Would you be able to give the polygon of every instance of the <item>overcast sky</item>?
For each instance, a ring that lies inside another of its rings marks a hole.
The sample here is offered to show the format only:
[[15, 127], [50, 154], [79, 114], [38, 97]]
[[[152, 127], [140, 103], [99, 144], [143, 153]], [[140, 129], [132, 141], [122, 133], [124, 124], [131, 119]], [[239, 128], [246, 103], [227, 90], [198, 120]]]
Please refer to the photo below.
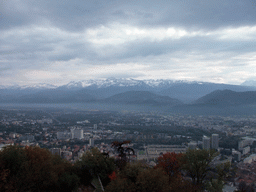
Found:
[[0, 0], [0, 85], [47, 83], [58, 85], [65, 84], [71, 81], [112, 77], [121, 78], [150, 79], [166, 79], [200, 81], [235, 84], [239, 84], [249, 79], [256, 79], [256, 0], [162, 0], [144, 0], [114, 0], [24, 0]]

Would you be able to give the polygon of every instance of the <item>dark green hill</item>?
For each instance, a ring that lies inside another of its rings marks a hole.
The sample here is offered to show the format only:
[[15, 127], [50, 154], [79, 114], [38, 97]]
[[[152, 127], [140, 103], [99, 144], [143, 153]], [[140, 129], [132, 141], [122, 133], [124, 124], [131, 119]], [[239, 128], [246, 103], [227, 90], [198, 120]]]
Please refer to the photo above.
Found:
[[163, 96], [152, 93], [148, 91], [127, 91], [129, 92], [120, 93], [103, 100], [105, 102], [112, 103], [131, 104], [142, 104], [161, 105], [170, 105], [175, 106], [173, 105], [178, 105], [182, 104], [182, 102], [176, 99], [171, 98], [167, 96]]
[[255, 104], [256, 102], [256, 91], [237, 92], [229, 90], [218, 90], [206, 95], [195, 101], [195, 104], [206, 104], [228, 106], [235, 106], [242, 105]]

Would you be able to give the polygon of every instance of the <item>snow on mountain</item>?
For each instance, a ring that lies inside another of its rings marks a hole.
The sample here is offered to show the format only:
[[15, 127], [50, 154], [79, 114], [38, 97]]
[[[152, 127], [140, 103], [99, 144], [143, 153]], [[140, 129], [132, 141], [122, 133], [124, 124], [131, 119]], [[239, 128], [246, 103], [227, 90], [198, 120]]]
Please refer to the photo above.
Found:
[[[143, 87], [141, 86], [148, 87], [146, 86], [153, 88], [163, 88], [168, 87], [181, 83], [191, 84], [192, 83], [198, 83], [202, 84], [203, 82], [188, 81], [178, 80], [179, 81], [166, 79], [161, 79], [153, 80], [155, 79], [142, 80], [138, 80], [130, 78], [108, 78], [106, 79], [95, 79], [76, 81], [72, 81], [65, 85], [60, 86], [60, 88], [69, 89], [75, 89], [75, 90], [88, 87], [95, 88], [105, 88], [113, 86], [124, 87], [136, 87], [134, 86]], [[58, 88], [58, 86], [50, 84], [42, 83], [38, 84], [20, 86], [18, 85], [6, 86], [0, 86], [0, 89], [53, 89]]]
[[22, 87], [18, 85], [2, 85], [1, 84], [0, 89], [19, 89]]
[[0, 89], [53, 89], [57, 88], [57, 86], [50, 84], [42, 83], [38, 83], [40, 84], [25, 85], [21, 86], [17, 85], [4, 86], [0, 86]]
[[72, 81], [67, 84], [61, 87], [69, 88], [67, 89], [76, 88], [82, 88], [83, 87], [81, 82], [79, 81], [80, 82]]
[[83, 88], [93, 86], [96, 88], [104, 88], [112, 86], [128, 87], [135, 86], [147, 86], [155, 88], [156, 87], [165, 87], [173, 85], [179, 83], [199, 83], [194, 81], [192, 82], [188, 81], [184, 81], [166, 80], [162, 79], [152, 80], [153, 79], [145, 80], [138, 80], [130, 78], [118, 78], [120, 79], [114, 78], [109, 78], [105, 79], [87, 80], [76, 81], [72, 81], [66, 85], [62, 86], [69, 89], [74, 88]]
[[136, 80], [131, 78], [122, 78], [118, 79], [114, 78], [110, 78], [106, 79], [102, 79], [90, 80], [72, 81], [66, 85], [65, 85], [61, 87], [65, 87], [69, 89], [74, 88], [83, 88], [93, 86], [96, 88], [103, 88], [113, 86], [137, 86], [145, 84], [144, 82], [140, 80]]
[[254, 80], [247, 80], [240, 85], [245, 86], [249, 86], [256, 87], [256, 81]]
[[161, 79], [153, 80], [149, 79], [151, 80], [144, 80], [144, 81], [148, 86], [153, 87], [160, 87], [173, 85], [175, 82], [174, 80], [165, 80]]
[[100, 87], [118, 86], [138, 86], [143, 84], [143, 81], [137, 80], [130, 78], [122, 78], [118, 79], [114, 78], [108, 78], [108, 80], [107, 78], [103, 84], [102, 83]]
[[54, 89], [58, 87], [56, 86], [51, 84], [43, 83], [38, 83], [40, 84], [35, 84], [29, 85], [21, 86], [21, 89], [29, 89], [27, 88], [34, 89]]

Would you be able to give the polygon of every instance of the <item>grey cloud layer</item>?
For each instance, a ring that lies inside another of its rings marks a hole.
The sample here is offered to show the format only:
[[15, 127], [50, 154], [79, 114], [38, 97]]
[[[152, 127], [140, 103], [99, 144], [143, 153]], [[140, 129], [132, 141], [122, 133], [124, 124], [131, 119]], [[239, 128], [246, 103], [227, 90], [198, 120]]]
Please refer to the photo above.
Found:
[[254, 77], [256, 66], [256, 58], [252, 56], [256, 51], [256, 1], [252, 0], [201, 1], [197, 0], [185, 1], [124, 1], [120, 0], [110, 1], [87, 1], [77, 0], [73, 1], [17, 0], [0, 1], [0, 11], [1, 15], [0, 24], [0, 83], [23, 83], [52, 82], [66, 80], [74, 80], [83, 78], [106, 77], [113, 76], [117, 77], [160, 78], [183, 78], [191, 80], [203, 80], [207, 81], [239, 83], [248, 78]]
[[169, 26], [169, 25], [204, 28], [217, 28], [227, 26], [255, 25], [256, 11], [256, 2], [253, 0], [227, 0], [201, 1], [197, 0], [185, 1], [179, 1], [173, 0], [168, 2], [163, 0], [157, 1], [137, 1], [109, 0], [111, 1], [99, 0], [90, 1], [88, 0], [83, 1], [79, 0], [69, 1], [50, 0], [52, 1], [38, 0], [37, 1], [27, 0], [21, 1], [9, 0], [7, 1], [2, 1], [0, 10], [2, 18], [0, 24], [3, 28], [9, 28], [17, 26], [22, 26], [32, 24], [39, 24], [43, 22], [48, 22], [54, 25], [71, 31], [82, 30], [86, 28], [102, 24], [104, 25], [113, 21], [117, 22], [149, 26]]
[[[24, 34], [18, 30], [13, 32], [14, 34], [7, 35], [3, 38], [0, 38], [0, 42], [2, 46], [0, 46], [1, 56], [2, 60], [6, 60], [8, 62], [20, 60], [19, 61], [27, 60], [25, 62], [33, 62], [37, 60], [46, 61], [59, 61], [61, 60], [66, 61], [77, 58], [81, 58], [96, 64], [96, 63], [100, 64], [117, 63], [127, 59], [131, 59], [139, 57], [146, 57], [151, 55], [155, 56], [182, 51], [187, 52], [200, 51], [216, 53], [221, 52], [235, 52], [239, 53], [248, 52], [255, 52], [256, 48], [255, 43], [256, 39], [254, 38], [249, 41], [239, 40], [234, 39], [228, 40], [219, 40], [214, 36], [206, 36], [182, 37], [178, 39], [169, 39], [168, 37], [158, 41], [151, 41], [147, 39], [138, 39], [132, 40], [116, 45], [111, 43], [111, 42], [101, 46], [94, 46], [93, 44], [82, 38], [83, 34], [76, 34], [74, 38], [71, 33], [67, 33], [62, 36], [59, 34], [54, 35], [55, 30], [45, 30], [43, 36], [38, 28], [37, 35], [35, 31], [31, 36], [29, 33], [30, 30], [24, 32], [29, 34], [23, 35]], [[127, 38], [127, 35], [123, 37], [123, 39]]]

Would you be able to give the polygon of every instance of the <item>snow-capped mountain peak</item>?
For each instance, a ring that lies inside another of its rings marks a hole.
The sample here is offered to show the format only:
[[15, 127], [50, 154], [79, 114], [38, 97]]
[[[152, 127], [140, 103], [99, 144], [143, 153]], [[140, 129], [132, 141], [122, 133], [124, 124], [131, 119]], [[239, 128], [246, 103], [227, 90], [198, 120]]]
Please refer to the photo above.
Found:
[[145, 80], [138, 80], [130, 78], [115, 78], [111, 77], [113, 78], [101, 79], [89, 80], [73, 81], [63, 86], [61, 86], [69, 89], [73, 89], [89, 87], [100, 88], [104, 88], [112, 86], [126, 87], [139, 86], [158, 87], [162, 87], [171, 86], [178, 83], [199, 83], [199, 82], [179, 81], [171, 80], [167, 79], [159, 79], [155, 80], [151, 79]]
[[14, 85], [4, 86], [0, 86], [0, 89], [54, 89], [58, 87], [58, 86], [50, 84], [44, 83], [40, 83], [36, 84], [32, 84], [26, 85], [19, 86], [21, 85]]
[[[64, 89], [73, 89], [75, 90], [89, 87], [92, 88], [105, 88], [113, 86], [122, 87], [140, 87], [157, 88], [161, 88], [170, 87], [176, 84], [185, 83], [189, 84], [193, 83], [197, 83], [204, 84], [204, 82], [186, 81], [181, 80], [159, 79], [155, 79], [139, 80], [131, 78], [116, 78], [110, 77], [112, 78], [102, 79], [93, 79], [76, 81], [72, 81], [67, 84], [61, 86], [58, 88]], [[17, 85], [7, 86], [1, 86], [0, 89], [55, 89], [59, 87], [58, 86], [50, 84], [44, 83], [38, 83], [40, 84], [25, 85], [21, 86]]]
[[247, 80], [240, 85], [244, 86], [247, 86], [256, 87], [256, 80]]
[[33, 88], [36, 89], [54, 89], [58, 87], [55, 85], [44, 83], [38, 83], [40, 84], [35, 84], [29, 85], [21, 86], [21, 89]]
[[144, 84], [144, 82], [140, 80], [136, 80], [131, 78], [118, 78], [120, 79], [114, 78], [108, 78], [106, 79], [85, 80], [77, 81], [72, 81], [69, 83], [61, 87], [65, 87], [69, 89], [74, 88], [81, 88], [90, 87], [101, 88], [113, 86], [135, 86], [139, 85]]

